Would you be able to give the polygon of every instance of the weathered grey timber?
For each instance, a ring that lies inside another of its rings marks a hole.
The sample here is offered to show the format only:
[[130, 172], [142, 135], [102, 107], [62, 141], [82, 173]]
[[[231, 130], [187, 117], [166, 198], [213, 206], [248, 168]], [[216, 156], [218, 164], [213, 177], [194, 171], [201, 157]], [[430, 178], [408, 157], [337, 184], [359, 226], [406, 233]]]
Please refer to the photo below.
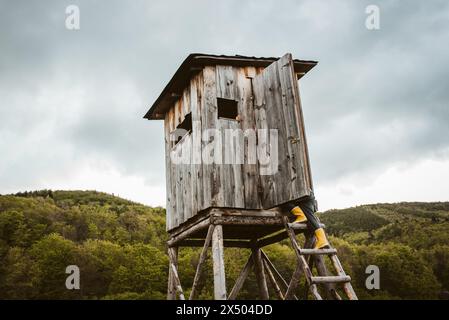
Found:
[[[214, 290], [213, 297], [218, 300], [237, 298], [250, 272], [254, 272], [260, 299], [270, 299], [269, 284], [278, 299], [342, 299], [337, 289], [349, 299], [358, 299], [350, 283], [351, 278], [345, 273], [334, 248], [312, 250], [315, 239], [306, 223], [291, 225], [282, 209], [285, 203], [296, 201], [311, 195], [313, 187], [298, 81], [318, 62], [293, 59], [290, 53], [278, 58], [264, 58], [191, 54], [181, 65], [145, 116], [146, 119], [164, 120], [166, 179], [166, 223], [169, 236], [167, 243], [169, 266], [167, 299], [186, 299], [178, 272], [178, 250], [183, 247], [202, 247], [188, 299], [197, 299], [203, 288], [202, 277], [209, 251], [212, 261]], [[264, 252], [264, 247], [288, 239], [295, 253], [296, 265], [290, 277], [281, 274]], [[225, 260], [225, 249], [230, 247], [248, 251], [248, 259], [232, 287], [227, 287]], [[329, 272], [324, 260], [330, 258], [335, 275]], [[304, 248], [300, 247], [298, 235], [304, 235]], [[306, 280], [304, 285], [300, 281], [303, 276]]]
[[[212, 207], [256, 210], [274, 208], [288, 201], [299, 199], [311, 194], [312, 184], [304, 126], [297, 82], [297, 78], [301, 77], [317, 64], [313, 61], [294, 60], [289, 53], [278, 59], [235, 56], [218, 56], [193, 54], [186, 59], [162, 93], [144, 117], [148, 119], [164, 119], [167, 205], [167, 230], [171, 231], [203, 211]], [[258, 160], [257, 148], [266, 146], [271, 153], [271, 135], [264, 142], [258, 135], [259, 129], [276, 130], [278, 147], [277, 161], [269, 168]], [[219, 117], [220, 99], [235, 102], [237, 114], [235, 118]], [[217, 149], [210, 154], [214, 163], [204, 163], [204, 155], [217, 138]], [[177, 142], [173, 137], [190, 119], [191, 123], [187, 133]], [[219, 138], [214, 135], [205, 140], [209, 129], [217, 129], [221, 134]], [[173, 162], [173, 157], [186, 160], [179, 164]], [[264, 174], [267, 169], [273, 170], [275, 174]]]

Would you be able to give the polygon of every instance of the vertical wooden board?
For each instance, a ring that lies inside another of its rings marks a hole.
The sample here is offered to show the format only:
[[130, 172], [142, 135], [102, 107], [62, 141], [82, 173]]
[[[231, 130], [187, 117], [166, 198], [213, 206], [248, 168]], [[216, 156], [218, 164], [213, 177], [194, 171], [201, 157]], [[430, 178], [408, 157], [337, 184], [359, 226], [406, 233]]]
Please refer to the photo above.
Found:
[[236, 67], [233, 67], [233, 77], [232, 90], [234, 98], [237, 102], [238, 114], [238, 120], [230, 121], [229, 127], [236, 136], [234, 143], [233, 149], [235, 161], [231, 166], [231, 171], [233, 175], [233, 186], [234, 200], [233, 198], [235, 208], [245, 208], [245, 190], [243, 169], [244, 157], [244, 144], [243, 131], [241, 125], [241, 115], [240, 111], [243, 97], [240, 94], [239, 84], [238, 77], [240, 68]]
[[182, 118], [184, 121], [185, 116], [189, 113], [191, 112], [190, 96], [191, 92], [190, 89], [190, 85], [189, 85], [183, 90], [182, 99], [182, 104], [181, 108], [182, 112]]
[[[172, 162], [172, 188], [174, 196], [174, 209], [175, 209], [172, 214], [172, 228], [175, 228], [178, 224], [178, 219], [179, 211], [178, 204], [179, 206], [180, 198], [176, 195], [178, 195], [177, 192], [179, 188], [178, 173], [177, 166], [176, 164]], [[177, 150], [176, 146], [175, 145], [172, 149], [172, 155], [177, 155], [176, 149]]]
[[[214, 98], [215, 74], [215, 70], [211, 67], [205, 67], [203, 70], [202, 102], [201, 115], [201, 128], [202, 140], [201, 145], [203, 157], [205, 152], [204, 150], [208, 142], [204, 138], [205, 131], [212, 125], [214, 125], [213, 120], [209, 120], [209, 118], [214, 116], [214, 111], [215, 107], [213, 102]], [[202, 173], [202, 179], [201, 183], [203, 191], [203, 200], [200, 208], [203, 210], [211, 206], [212, 198], [212, 188], [213, 186], [211, 177], [212, 175], [212, 165], [206, 163], [202, 158], [202, 165], [201, 169]]]
[[192, 137], [189, 133], [184, 139], [182, 145], [182, 150], [184, 161], [182, 165], [182, 178], [183, 176], [182, 185], [183, 209], [183, 218], [182, 222], [187, 221], [192, 215], [192, 193], [193, 185], [192, 187], [191, 168], [191, 149]]
[[[170, 171], [170, 206], [171, 204], [170, 211], [171, 211], [170, 216], [170, 229], [174, 228], [175, 223], [176, 209], [176, 184], [175, 169], [174, 165], [171, 160], [171, 155], [173, 148], [174, 144], [169, 137], [169, 153], [168, 157], [170, 162], [170, 166], [166, 169]], [[174, 108], [171, 108], [168, 114], [170, 131], [169, 134], [173, 131], [175, 127], [175, 123]]]
[[[285, 175], [287, 179], [288, 187], [290, 193], [288, 199], [298, 198], [298, 194], [301, 189], [303, 189], [301, 185], [304, 179], [301, 175], [300, 161], [298, 164], [297, 152], [294, 151], [298, 148], [296, 139], [299, 139], [299, 133], [297, 129], [294, 112], [295, 112], [295, 107], [293, 99], [293, 94], [290, 80], [288, 75], [290, 66], [289, 62], [291, 59], [291, 55], [287, 55], [276, 61], [280, 86], [279, 88], [282, 99], [281, 98], [282, 104], [278, 107], [281, 109], [284, 116], [284, 121], [283, 123], [285, 132], [287, 169]], [[298, 174], [300, 175], [298, 180]]]
[[216, 92], [217, 97], [228, 99], [235, 99], [235, 70], [233, 66], [216, 65], [216, 86], [217, 94]]
[[[273, 63], [262, 71], [262, 73], [256, 76], [254, 83], [263, 82], [255, 92], [260, 96], [264, 96], [265, 102], [259, 109], [266, 112], [266, 124], [269, 129], [278, 129], [278, 146], [279, 162], [278, 171], [272, 176], [265, 177], [261, 175], [261, 188], [263, 192], [262, 204], [266, 209], [306, 195], [304, 184], [307, 178], [304, 174], [304, 157], [305, 151], [303, 147], [294, 145], [292, 142], [299, 139], [299, 144], [302, 139], [297, 121], [298, 116], [296, 111], [298, 107], [296, 97], [298, 95], [295, 90], [293, 74], [294, 74], [293, 65], [290, 54]], [[258, 124], [259, 129], [262, 124]]]
[[222, 147], [223, 163], [217, 166], [217, 168], [220, 172], [222, 192], [223, 194], [223, 202], [224, 200], [223, 206], [228, 207], [233, 207], [234, 205], [233, 201], [234, 193], [232, 186], [234, 182], [233, 181], [233, 175], [231, 171], [231, 164], [226, 164], [224, 159], [225, 153], [229, 147], [226, 142], [226, 132], [229, 128], [229, 121], [224, 119], [219, 119], [218, 124], [220, 129], [222, 142]]
[[291, 66], [292, 88], [294, 95], [296, 114], [297, 118], [296, 122], [300, 128], [301, 138], [301, 146], [303, 151], [302, 158], [303, 163], [306, 173], [306, 187], [308, 190], [313, 192], [313, 181], [311, 171], [310, 161], [306, 135], [305, 130], [304, 115], [303, 117], [302, 107], [298, 82], [295, 75], [292, 61], [290, 61]]
[[[219, 170], [220, 174], [221, 182], [220, 184], [223, 201], [223, 206], [228, 207], [234, 207], [234, 192], [233, 188], [234, 182], [234, 176], [232, 172], [232, 168], [230, 164], [225, 163], [225, 154], [230, 151], [226, 139], [226, 131], [230, 129], [229, 125], [230, 120], [224, 119], [218, 119], [216, 128], [220, 130], [222, 150], [222, 163], [217, 166], [216, 170]], [[217, 98], [234, 99], [234, 71], [232, 66], [217, 65], [215, 68], [216, 76], [216, 94]]]
[[175, 227], [176, 223], [177, 211], [176, 203], [177, 205], [176, 186], [176, 166], [172, 163], [171, 158], [171, 153], [174, 147], [174, 142], [170, 140], [170, 133], [174, 131], [176, 127], [175, 122], [176, 121], [175, 116], [175, 108], [171, 108], [168, 113], [169, 125], [169, 130], [170, 130], [169, 134], [168, 145], [169, 153], [167, 157], [170, 162], [170, 166], [166, 168], [170, 173], [170, 222], [170, 229]]
[[[263, 129], [267, 129], [268, 125], [266, 112], [267, 112], [266, 106], [265, 89], [264, 81], [262, 72], [254, 78], [252, 82], [254, 105], [254, 110], [256, 129], [258, 130]], [[274, 203], [276, 200], [276, 193], [271, 189], [275, 186], [272, 178], [272, 176], [267, 175], [260, 175], [260, 171], [259, 156], [257, 158], [257, 162], [259, 177], [258, 175], [259, 180], [257, 185], [258, 187], [258, 192], [262, 207], [267, 203]], [[263, 142], [258, 139], [257, 148], [266, 148]]]
[[178, 265], [178, 248], [168, 248], [169, 264], [169, 272], [168, 285], [167, 296], [167, 300], [176, 300], [176, 288], [174, 276], [173, 271], [174, 271], [171, 265], [174, 264], [176, 269]]
[[266, 92], [267, 98], [267, 118], [270, 128], [278, 130], [278, 170], [273, 176], [276, 185], [275, 188], [277, 195], [276, 203], [267, 203], [265, 207], [272, 207], [291, 199], [292, 194], [291, 183], [289, 173], [289, 157], [287, 144], [288, 138], [285, 129], [286, 116], [283, 111], [282, 104], [282, 98], [280, 82], [278, 71], [278, 64], [274, 63], [272, 69], [265, 74], [265, 82], [267, 87], [273, 89]]
[[[215, 66], [206, 66], [203, 70], [203, 77], [204, 87], [203, 97], [202, 122], [202, 127], [203, 135], [207, 129], [219, 129], [217, 112], [216, 81]], [[217, 164], [215, 162], [211, 164], [203, 164], [203, 172], [204, 200], [205, 198], [204, 208], [215, 206], [219, 207], [224, 205], [223, 193], [221, 183], [221, 173]], [[203, 141], [202, 146], [202, 150], [204, 150], [205, 146], [210, 143], [207, 141]]]
[[177, 208], [177, 204], [178, 200], [176, 194], [176, 176], [175, 165], [171, 162], [170, 169], [170, 173], [171, 181], [170, 185], [171, 189], [170, 191], [171, 195], [171, 207], [170, 228], [174, 228], [176, 224]]
[[302, 118], [299, 114], [300, 108], [297, 97], [299, 94], [295, 85], [296, 81], [291, 54], [286, 54], [277, 62], [278, 66], [281, 88], [283, 98], [283, 109], [286, 116], [286, 120], [285, 125], [288, 139], [287, 147], [288, 145], [289, 161], [290, 177], [293, 194], [290, 198], [299, 198], [309, 194], [310, 187], [306, 161], [307, 151], [305, 147], [305, 143], [301, 128], [303, 125]]
[[204, 104], [203, 95], [204, 97], [204, 87], [203, 74], [199, 72], [197, 82], [197, 105], [198, 109], [197, 111], [199, 122], [198, 120], [196, 128], [197, 136], [197, 143], [199, 143], [200, 152], [199, 159], [199, 163], [196, 168], [197, 168], [197, 175], [198, 179], [197, 184], [197, 191], [198, 197], [197, 195], [198, 205], [198, 212], [204, 208], [205, 198], [205, 192], [203, 188], [203, 183], [204, 179], [203, 174], [204, 174], [203, 170], [202, 153], [202, 126], [203, 120], [201, 116], [203, 114]]
[[[182, 223], [188, 220], [192, 215], [192, 191], [191, 168], [191, 160], [192, 152], [191, 148], [192, 140], [191, 133], [189, 133], [182, 139], [182, 149], [183, 163], [181, 167], [182, 173], [182, 192], [183, 214], [182, 220], [179, 222]], [[190, 85], [183, 90], [181, 111], [182, 117], [182, 121], [184, 121], [187, 114], [191, 112], [190, 91]]]
[[263, 261], [262, 258], [261, 250], [260, 248], [256, 248], [252, 250], [252, 256], [254, 260], [254, 270], [259, 290], [259, 298], [262, 300], [267, 300], [269, 299], [269, 295], [264, 267]]
[[170, 138], [170, 124], [169, 113], [165, 114], [164, 127], [165, 149], [165, 159], [166, 181], [166, 230], [170, 230], [172, 227], [172, 205], [171, 203], [172, 199], [171, 176], [171, 169], [170, 153], [171, 149]]
[[256, 152], [251, 145], [257, 146], [255, 111], [253, 97], [252, 80], [256, 74], [256, 69], [253, 67], [247, 67], [245, 68], [239, 68], [237, 74], [236, 78], [239, 101], [238, 104], [240, 118], [240, 126], [245, 135], [244, 158], [244, 163], [242, 166], [242, 173], [244, 196], [244, 207], [250, 209], [260, 209], [261, 207], [260, 199], [257, 187], [259, 183], [257, 160], [257, 156]]
[[181, 112], [182, 108], [182, 100], [180, 99], [178, 99], [174, 104], [173, 110], [174, 114], [174, 130], [182, 121], [182, 116]]
[[[230, 165], [231, 167], [231, 171], [233, 175], [232, 180], [233, 178], [233, 185], [232, 185], [234, 197], [233, 202], [233, 206], [236, 208], [245, 208], [245, 194], [243, 172], [243, 164], [237, 163], [238, 161], [235, 163]], [[242, 134], [239, 122], [234, 121], [229, 124], [229, 128], [233, 130], [238, 133], [238, 136]], [[237, 142], [235, 147], [235, 151], [237, 155], [241, 154], [243, 158], [244, 146], [241, 142]]]
[[224, 258], [223, 234], [222, 225], [216, 225], [213, 231], [212, 238], [212, 253], [213, 263], [214, 285], [214, 296], [215, 300], [226, 300], [227, 296], [226, 287], [225, 271]]
[[[262, 196], [261, 201], [264, 208], [270, 208], [280, 203], [279, 197], [283, 197], [285, 193], [285, 180], [281, 181], [285, 170], [285, 159], [284, 155], [285, 151], [282, 129], [279, 124], [283, 120], [278, 108], [280, 96], [278, 94], [277, 69], [277, 65], [274, 63], [269, 66], [259, 75], [254, 80], [257, 94], [263, 96], [263, 104], [257, 105], [258, 111], [256, 118], [258, 129], [265, 129], [269, 130], [274, 129], [278, 130], [278, 156], [277, 158], [278, 166], [271, 168], [275, 170], [272, 174], [262, 175], [260, 181], [261, 182]], [[263, 144], [261, 139], [258, 139], [258, 146], [262, 152], [258, 153], [259, 167], [259, 172], [263, 172], [261, 162], [261, 154], [267, 151], [266, 145]], [[268, 150], [271, 156], [271, 146]], [[270, 141], [265, 141], [269, 144], [273, 143]], [[268, 130], [265, 134], [269, 134]], [[258, 84], [260, 80], [262, 83]]]
[[201, 179], [202, 175], [201, 164], [201, 91], [200, 89], [202, 84], [200, 82], [201, 72], [191, 80], [190, 90], [191, 88], [190, 99], [192, 118], [192, 163], [191, 168], [192, 190], [192, 216], [198, 212], [202, 201], [202, 192]]
[[[175, 191], [176, 197], [176, 213], [174, 216], [174, 228], [184, 221], [184, 215], [183, 192], [183, 177], [182, 164], [174, 164], [174, 176], [176, 183], [176, 187]], [[182, 144], [178, 143], [174, 148], [177, 157], [181, 157], [182, 148]]]
[[[222, 143], [222, 164], [218, 165], [217, 168], [220, 172], [221, 184], [221, 192], [223, 195], [224, 207], [235, 207], [235, 200], [234, 177], [232, 163], [227, 161], [226, 155], [233, 151], [229, 150], [232, 146], [228, 143], [227, 138], [228, 131], [231, 130], [231, 120], [227, 119], [218, 119], [217, 124], [217, 128], [220, 132]], [[235, 83], [234, 74], [234, 70], [232, 66], [217, 65], [215, 69], [216, 73], [216, 91], [217, 98], [222, 98], [234, 100]]]
[[[244, 188], [242, 168], [242, 164], [236, 163], [236, 159], [234, 157], [234, 155], [229, 155], [229, 158], [224, 158], [224, 163], [220, 166], [220, 170], [223, 183], [222, 182], [224, 197], [224, 207], [243, 208], [244, 206]], [[237, 143], [238, 137], [234, 138], [234, 134], [241, 135], [240, 124], [236, 121], [221, 119], [219, 119], [220, 127], [222, 132], [223, 156], [225, 152], [232, 153], [236, 153], [241, 152], [242, 144], [238, 142]]]
[[[185, 222], [189, 217], [188, 206], [189, 208], [189, 188], [188, 169], [188, 165], [184, 164], [182, 164], [180, 170], [181, 168], [182, 175], [181, 186], [182, 206], [183, 204], [182, 211], [182, 220], [179, 222], [181, 223]], [[185, 140], [183, 146], [183, 152], [187, 151], [187, 140]]]

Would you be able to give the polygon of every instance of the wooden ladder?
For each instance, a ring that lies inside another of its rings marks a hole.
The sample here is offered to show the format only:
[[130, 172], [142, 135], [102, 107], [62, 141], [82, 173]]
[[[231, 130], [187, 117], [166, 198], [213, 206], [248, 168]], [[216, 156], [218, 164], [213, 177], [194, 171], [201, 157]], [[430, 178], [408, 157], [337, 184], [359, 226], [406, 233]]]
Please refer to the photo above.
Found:
[[[293, 292], [300, 278], [301, 274], [304, 274], [306, 281], [306, 291], [303, 298], [307, 299], [309, 290], [316, 300], [323, 300], [318, 290], [318, 284], [322, 284], [326, 290], [328, 298], [340, 300], [342, 299], [335, 289], [335, 284], [342, 284], [344, 292], [349, 300], [357, 300], [356, 294], [351, 284], [351, 278], [345, 272], [337, 255], [337, 251], [335, 248], [323, 249], [312, 249], [315, 239], [314, 237], [306, 237], [305, 249], [300, 247], [296, 238], [295, 230], [295, 225], [290, 224], [287, 217], [283, 216], [284, 224], [297, 258], [298, 263], [285, 296], [285, 299], [290, 299], [294, 297]], [[327, 269], [324, 262], [323, 256], [329, 256], [337, 275], [328, 275]], [[312, 271], [314, 262], [319, 276], [313, 275]]]

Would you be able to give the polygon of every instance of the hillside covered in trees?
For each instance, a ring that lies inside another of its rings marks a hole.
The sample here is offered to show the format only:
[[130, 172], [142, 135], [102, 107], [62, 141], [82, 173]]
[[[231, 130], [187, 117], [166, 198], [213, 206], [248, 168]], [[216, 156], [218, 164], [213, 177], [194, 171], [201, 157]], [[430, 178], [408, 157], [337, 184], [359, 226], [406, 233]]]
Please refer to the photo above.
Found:
[[[91, 191], [45, 191], [0, 196], [0, 299], [165, 299], [168, 264], [166, 253], [165, 210], [161, 208], [152, 208], [103, 193]], [[332, 210], [320, 214], [321, 221], [325, 223], [333, 245], [339, 250], [339, 256], [347, 271], [352, 276], [355, 289], [361, 299], [436, 299], [449, 289], [449, 202], [441, 203], [407, 203], [367, 205], [341, 210]], [[267, 253], [283, 275], [288, 278], [293, 271], [295, 258], [287, 241], [266, 247]], [[193, 279], [200, 249], [182, 248], [179, 259], [181, 280], [187, 293]], [[232, 286], [249, 254], [246, 250], [226, 249], [227, 286]], [[65, 286], [65, 268], [69, 265], [78, 265], [81, 275], [81, 290], [67, 290]], [[378, 265], [381, 272], [380, 290], [366, 290], [365, 285], [365, 268], [369, 265]], [[209, 262], [202, 280], [204, 287], [199, 298], [212, 298], [212, 269]], [[252, 274], [238, 297], [245, 299], [256, 298], [256, 284]]]

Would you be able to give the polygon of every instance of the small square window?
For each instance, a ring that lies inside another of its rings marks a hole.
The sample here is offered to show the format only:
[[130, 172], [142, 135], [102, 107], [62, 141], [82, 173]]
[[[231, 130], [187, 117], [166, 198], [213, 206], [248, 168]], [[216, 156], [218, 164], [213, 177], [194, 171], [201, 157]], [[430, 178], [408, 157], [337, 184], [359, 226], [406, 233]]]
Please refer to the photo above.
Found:
[[237, 120], [238, 114], [238, 103], [236, 100], [220, 98], [217, 98], [218, 114], [218, 118], [222, 118], [229, 119]]
[[191, 113], [187, 113], [184, 119], [176, 128], [171, 134], [172, 141], [173, 141], [175, 146], [185, 135], [186, 135], [192, 131], [192, 117]]

